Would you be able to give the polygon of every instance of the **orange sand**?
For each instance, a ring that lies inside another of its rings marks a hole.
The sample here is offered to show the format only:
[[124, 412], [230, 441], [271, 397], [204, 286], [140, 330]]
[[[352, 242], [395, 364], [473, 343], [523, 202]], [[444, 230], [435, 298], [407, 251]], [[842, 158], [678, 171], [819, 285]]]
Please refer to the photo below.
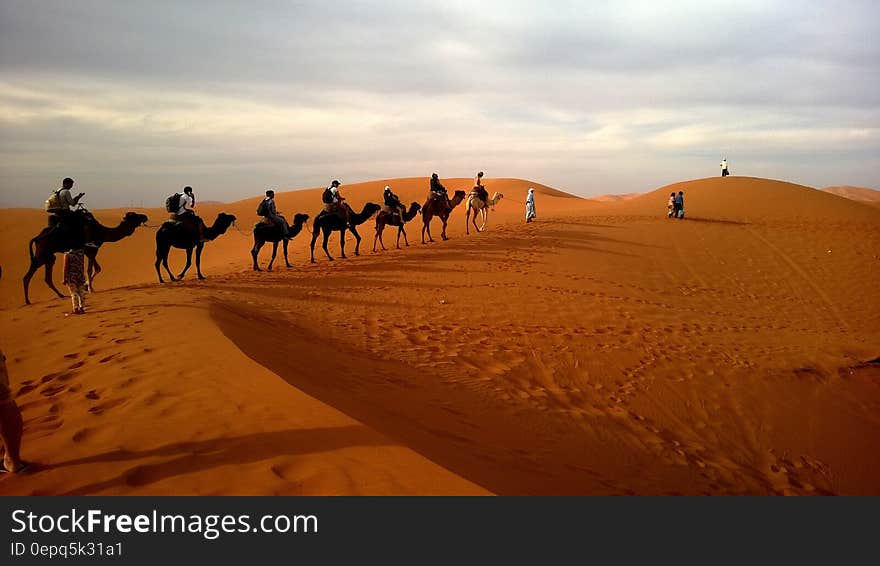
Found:
[[[238, 215], [239, 227], [206, 246], [203, 268], [209, 280], [158, 285], [153, 269], [154, 228], [141, 228], [129, 239], [102, 248], [103, 268], [86, 317], [64, 318], [69, 302], [50, 298], [39, 273], [32, 284], [33, 307], [23, 307], [20, 280], [26, 266], [26, 243], [45, 221], [41, 211], [0, 210], [0, 261], [3, 267], [0, 341], [26, 422], [23, 456], [40, 464], [30, 475], [0, 478], [0, 494], [122, 493], [445, 494], [701, 494], [880, 494], [880, 367], [865, 362], [880, 356], [880, 210], [806, 187], [761, 179], [730, 177], [688, 181], [625, 200], [604, 203], [581, 199], [526, 181], [489, 179], [488, 189], [506, 196], [490, 215], [488, 231], [465, 237], [463, 204], [451, 217], [448, 242], [439, 242], [439, 220], [433, 230], [437, 243], [421, 246], [419, 217], [409, 225], [410, 248], [372, 254], [372, 221], [362, 226], [361, 257], [309, 265], [307, 231], [290, 244], [293, 268], [258, 274], [250, 270], [250, 232], [258, 199], [203, 207], [206, 220], [222, 210]], [[424, 200], [428, 180], [419, 177], [342, 187], [357, 210], [389, 183], [406, 202]], [[320, 210], [320, 190], [278, 193], [278, 208], [288, 216]], [[685, 190], [686, 221], [664, 218], [670, 191]], [[528, 186], [536, 187], [538, 223], [525, 225], [522, 204]], [[450, 191], [470, 188], [470, 179], [443, 180]], [[117, 222], [124, 211], [100, 211], [100, 220]], [[154, 225], [165, 217], [162, 210], [146, 210]], [[182, 252], [174, 251], [171, 263], [182, 266]], [[338, 258], [338, 234], [329, 249]]]

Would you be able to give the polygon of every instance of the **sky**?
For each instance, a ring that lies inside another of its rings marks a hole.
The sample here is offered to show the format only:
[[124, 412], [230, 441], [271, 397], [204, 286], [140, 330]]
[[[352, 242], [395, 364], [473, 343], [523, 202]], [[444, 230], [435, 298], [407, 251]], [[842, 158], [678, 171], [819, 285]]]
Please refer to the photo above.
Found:
[[672, 182], [718, 175], [720, 158], [727, 157], [733, 174], [775, 178], [818, 187], [843, 184], [880, 188], [880, 1], [674, 1], [670, 2], [504, 1], [193, 1], [0, 0], [0, 207], [38, 207], [65, 176], [73, 177], [92, 208], [129, 205], [162, 206], [167, 194], [191, 184], [201, 200], [233, 201], [273, 188], [283, 190], [326, 185], [334, 177], [345, 183], [408, 176], [470, 177], [480, 169], [489, 177], [522, 177], [582, 195], [649, 191]]

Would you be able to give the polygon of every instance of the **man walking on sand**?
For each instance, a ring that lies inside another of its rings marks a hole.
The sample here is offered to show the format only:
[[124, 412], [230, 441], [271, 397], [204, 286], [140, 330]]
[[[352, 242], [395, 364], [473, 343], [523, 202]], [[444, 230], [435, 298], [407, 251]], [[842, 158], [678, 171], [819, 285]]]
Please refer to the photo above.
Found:
[[726, 158], [723, 158], [720, 164], [721, 170], [721, 177], [725, 177], [729, 175], [728, 164]]

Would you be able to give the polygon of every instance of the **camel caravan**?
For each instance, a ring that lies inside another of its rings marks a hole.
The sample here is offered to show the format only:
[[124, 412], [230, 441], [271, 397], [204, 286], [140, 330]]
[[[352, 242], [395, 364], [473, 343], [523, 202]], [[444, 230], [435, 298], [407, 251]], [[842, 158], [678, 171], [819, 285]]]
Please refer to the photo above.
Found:
[[[334, 180], [322, 193], [322, 209], [311, 222], [310, 261], [315, 264], [315, 245], [319, 237], [323, 237], [322, 248], [329, 262], [334, 260], [327, 247], [332, 232], [339, 232], [340, 257], [345, 259], [345, 240], [347, 231], [355, 238], [354, 256], [358, 256], [362, 239], [357, 228], [375, 216], [374, 253], [379, 245], [384, 252], [383, 232], [388, 225], [397, 229], [396, 248], [400, 250], [400, 238], [409, 247], [406, 225], [418, 216], [422, 218], [421, 243], [434, 242], [430, 225], [435, 217], [441, 221], [441, 239], [447, 241], [446, 231], [450, 215], [459, 204], [466, 203], [466, 233], [470, 235], [470, 224], [478, 233], [486, 229], [489, 211], [505, 196], [496, 192], [490, 199], [483, 183], [483, 172], [478, 172], [472, 191], [455, 190], [451, 198], [435, 172], [431, 177], [428, 195], [423, 205], [413, 201], [407, 208], [387, 185], [384, 190], [383, 205], [367, 202], [360, 212], [355, 212], [340, 193], [341, 182]], [[103, 226], [81, 203], [84, 193], [72, 196], [74, 180], [65, 178], [60, 189], [54, 191], [46, 202], [48, 225], [29, 242], [30, 266], [23, 279], [25, 302], [30, 305], [29, 284], [35, 273], [42, 267], [45, 271], [45, 283], [59, 297], [65, 297], [54, 285], [53, 270], [57, 253], [65, 254], [65, 283], [79, 278], [70, 272], [79, 268], [77, 262], [86, 264], [82, 268], [83, 292], [94, 292], [94, 279], [103, 271], [97, 260], [98, 251], [104, 244], [117, 242], [133, 234], [138, 227], [147, 226], [147, 215], [128, 211], [116, 227]], [[171, 281], [182, 280], [192, 265], [194, 249], [197, 278], [202, 280], [201, 259], [205, 244], [217, 239], [235, 226], [236, 216], [220, 212], [209, 226], [195, 212], [196, 199], [192, 187], [167, 197], [165, 205], [169, 217], [156, 231], [156, 252], [154, 266], [159, 283], [164, 283], [162, 267]], [[304, 213], [295, 213], [292, 224], [277, 211], [273, 191], [269, 189], [255, 212], [262, 219], [253, 226], [253, 246], [251, 250], [254, 271], [260, 271], [259, 252], [268, 242], [273, 244], [271, 258], [266, 269], [271, 272], [281, 243], [286, 267], [291, 268], [288, 253], [288, 243], [305, 229], [311, 217]], [[167, 263], [172, 247], [186, 251], [186, 265], [175, 277]], [[74, 311], [83, 311], [80, 304]]]

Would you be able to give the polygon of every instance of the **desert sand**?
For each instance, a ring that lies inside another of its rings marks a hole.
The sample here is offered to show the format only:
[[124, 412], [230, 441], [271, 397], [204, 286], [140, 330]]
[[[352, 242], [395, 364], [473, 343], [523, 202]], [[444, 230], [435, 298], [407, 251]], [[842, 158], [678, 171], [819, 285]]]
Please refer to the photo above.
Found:
[[[880, 494], [880, 364], [880, 292], [880, 209], [811, 188], [765, 179], [732, 177], [687, 181], [627, 199], [598, 202], [518, 179], [487, 179], [488, 191], [505, 193], [483, 233], [465, 236], [463, 205], [450, 216], [449, 241], [439, 241], [439, 220], [434, 220], [434, 244], [420, 244], [420, 218], [408, 225], [410, 248], [393, 250], [394, 231], [386, 232], [388, 251], [372, 253], [373, 221], [364, 224], [359, 258], [349, 235], [346, 260], [308, 262], [308, 231], [291, 242], [291, 268], [258, 273], [251, 270], [250, 235], [259, 198], [197, 207], [208, 222], [221, 210], [238, 216], [238, 227], [206, 246], [203, 268], [208, 280], [158, 284], [153, 268], [155, 227], [167, 216], [161, 208], [145, 210], [151, 225], [100, 251], [102, 272], [83, 317], [65, 317], [70, 301], [54, 299], [38, 275], [32, 284], [32, 306], [24, 308], [20, 279], [27, 266], [27, 241], [43, 226], [45, 214], [34, 210], [0, 210], [0, 344], [8, 358], [13, 391], [27, 421], [22, 455], [37, 466], [26, 475], [0, 477], [2, 494]], [[413, 177], [343, 186], [343, 192], [358, 211], [389, 183], [405, 202], [424, 202], [428, 179]], [[320, 211], [320, 190], [276, 191], [279, 210], [288, 216]], [[684, 190], [686, 220], [664, 218], [670, 191]], [[536, 187], [538, 222], [523, 223], [523, 203], [528, 186]], [[100, 221], [116, 224], [125, 210], [97, 211]], [[448, 190], [470, 189], [471, 179], [443, 179]], [[180, 269], [184, 253], [174, 250], [171, 263]], [[331, 237], [330, 252], [338, 258], [338, 234]]]
[[853, 200], [876, 206], [880, 206], [880, 191], [874, 189], [861, 187], [847, 186], [832, 186], [823, 188], [823, 191]]

